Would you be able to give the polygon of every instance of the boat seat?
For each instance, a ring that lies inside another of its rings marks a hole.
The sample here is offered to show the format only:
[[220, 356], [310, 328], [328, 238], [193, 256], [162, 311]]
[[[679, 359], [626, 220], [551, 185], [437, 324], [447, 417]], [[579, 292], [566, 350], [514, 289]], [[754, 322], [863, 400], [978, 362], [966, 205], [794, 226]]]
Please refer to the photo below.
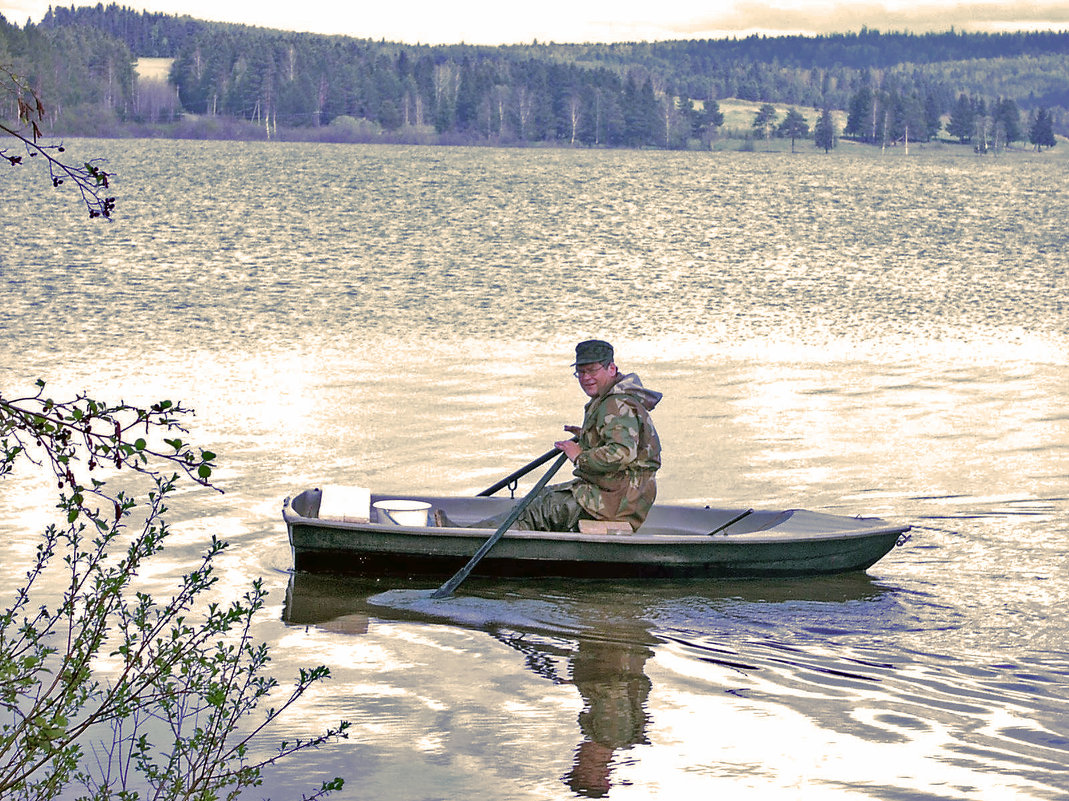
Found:
[[624, 521], [610, 520], [593, 520], [581, 519], [578, 524], [580, 533], [589, 534], [630, 534], [634, 532], [629, 522]]

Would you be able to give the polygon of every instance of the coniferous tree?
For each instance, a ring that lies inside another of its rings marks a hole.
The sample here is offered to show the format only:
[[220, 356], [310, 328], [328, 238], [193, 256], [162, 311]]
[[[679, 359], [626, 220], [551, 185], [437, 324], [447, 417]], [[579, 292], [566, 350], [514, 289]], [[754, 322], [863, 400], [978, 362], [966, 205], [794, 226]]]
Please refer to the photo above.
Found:
[[863, 86], [850, 97], [847, 121], [844, 133], [849, 136], [857, 137], [864, 140], [869, 141], [870, 124], [875, 98], [873, 91], [867, 86]]
[[716, 100], [708, 100], [704, 102], [702, 123], [706, 130], [718, 128], [724, 124], [724, 116], [720, 109]]
[[1041, 107], [1034, 112], [1029, 132], [1029, 142], [1034, 145], [1035, 150], [1039, 151], [1044, 147], [1052, 148], [1057, 144], [1054, 136], [1052, 115], [1048, 109]]
[[651, 80], [647, 78], [640, 84], [634, 75], [628, 75], [623, 97], [624, 129], [624, 140], [627, 145], [634, 147], [641, 147], [658, 143], [659, 121], [661, 117], [660, 109], [655, 96]]
[[681, 119], [681, 123], [684, 130], [686, 138], [691, 139], [698, 138], [700, 134], [700, 112], [693, 100], [685, 93], [679, 96], [677, 102], [677, 106]]
[[639, 116], [642, 126], [643, 143], [648, 145], [657, 144], [659, 137], [661, 114], [661, 109], [656, 97], [651, 79], [647, 78], [643, 84], [640, 96], [640, 112]]
[[752, 124], [752, 128], [757, 135], [767, 140], [771, 138], [776, 126], [777, 109], [772, 104], [764, 103], [756, 113]]
[[924, 106], [918, 95], [912, 94], [907, 96], [901, 95], [895, 95], [895, 122], [894, 139], [903, 141], [907, 144], [916, 141], [928, 141], [928, 124]]
[[803, 115], [795, 109], [791, 108], [787, 113], [784, 119], [778, 126], [776, 130], [776, 135], [780, 137], [791, 139], [792, 152], [795, 152], [795, 143], [798, 138], [806, 138], [809, 134], [809, 127], [808, 123]]
[[926, 141], [929, 141], [937, 137], [942, 127], [942, 109], [941, 105], [936, 97], [932, 92], [928, 92], [925, 97], [924, 110], [926, 125]]
[[961, 144], [968, 143], [973, 135], [975, 126], [975, 109], [973, 103], [965, 93], [961, 93], [951, 113], [947, 129], [948, 134], [958, 138]]
[[823, 148], [827, 154], [837, 144], [837, 136], [834, 121], [830, 110], [826, 105], [821, 111], [821, 113], [814, 127], [814, 139], [816, 147]]
[[694, 101], [687, 99], [691, 109], [690, 116], [690, 136], [702, 142], [702, 144], [708, 147], [716, 137], [717, 129], [723, 124], [724, 116], [715, 100], [704, 100], [699, 109]]

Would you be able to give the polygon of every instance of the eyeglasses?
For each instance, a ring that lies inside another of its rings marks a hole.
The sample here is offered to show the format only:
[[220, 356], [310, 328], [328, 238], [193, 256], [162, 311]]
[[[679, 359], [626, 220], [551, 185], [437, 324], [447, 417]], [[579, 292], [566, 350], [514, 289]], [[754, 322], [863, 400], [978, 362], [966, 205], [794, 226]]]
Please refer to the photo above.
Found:
[[574, 376], [578, 378], [585, 377], [591, 377], [595, 375], [607, 366], [596, 362], [594, 365], [585, 365], [578, 367], [573, 373]]

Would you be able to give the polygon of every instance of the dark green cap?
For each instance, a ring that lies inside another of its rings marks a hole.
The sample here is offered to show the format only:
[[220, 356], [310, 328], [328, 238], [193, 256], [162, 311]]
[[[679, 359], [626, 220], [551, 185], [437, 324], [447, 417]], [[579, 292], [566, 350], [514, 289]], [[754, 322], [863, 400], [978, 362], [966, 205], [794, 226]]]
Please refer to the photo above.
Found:
[[586, 340], [576, 345], [576, 359], [573, 366], [595, 363], [606, 363], [614, 360], [614, 350], [610, 343], [600, 340]]

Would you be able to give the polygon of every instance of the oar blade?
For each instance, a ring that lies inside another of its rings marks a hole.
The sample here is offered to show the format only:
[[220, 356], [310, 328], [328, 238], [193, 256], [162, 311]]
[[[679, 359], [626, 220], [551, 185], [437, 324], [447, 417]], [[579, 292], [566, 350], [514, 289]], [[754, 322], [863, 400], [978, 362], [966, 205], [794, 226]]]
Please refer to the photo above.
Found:
[[488, 540], [479, 548], [466, 565], [440, 587], [431, 594], [431, 599], [442, 599], [450, 596], [468, 576], [479, 562], [499, 540], [524, 510], [545, 486], [551, 477], [556, 473], [567, 458], [566, 454], [561, 453], [558, 459], [525, 497], [514, 508], [507, 518]]

